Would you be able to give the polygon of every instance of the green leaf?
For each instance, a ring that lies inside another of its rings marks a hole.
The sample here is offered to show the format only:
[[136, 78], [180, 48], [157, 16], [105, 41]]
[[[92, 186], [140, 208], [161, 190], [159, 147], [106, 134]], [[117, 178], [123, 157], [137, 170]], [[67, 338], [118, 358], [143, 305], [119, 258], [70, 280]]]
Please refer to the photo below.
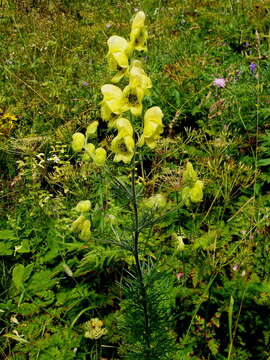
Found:
[[25, 267], [21, 264], [19, 264], [15, 266], [12, 273], [12, 279], [17, 289], [20, 290], [24, 289], [24, 283], [29, 277], [32, 271], [34, 265], [32, 264], [30, 264]]
[[267, 159], [262, 159], [258, 161], [258, 166], [269, 166], [270, 164], [270, 158], [265, 158]]
[[16, 237], [13, 231], [14, 230], [1, 230], [0, 233], [0, 240], [12, 240], [16, 239]]

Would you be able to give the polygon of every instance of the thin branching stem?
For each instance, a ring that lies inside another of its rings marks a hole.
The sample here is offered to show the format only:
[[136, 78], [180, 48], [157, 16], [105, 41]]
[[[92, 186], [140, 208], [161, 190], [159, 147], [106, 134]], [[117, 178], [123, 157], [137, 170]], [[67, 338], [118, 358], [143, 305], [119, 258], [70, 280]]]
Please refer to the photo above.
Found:
[[140, 285], [140, 293], [144, 313], [145, 333], [145, 342], [146, 340], [147, 351], [150, 356], [150, 341], [149, 320], [148, 307], [146, 290], [145, 285], [143, 279], [143, 275], [139, 258], [139, 250], [138, 246], [140, 229], [139, 231], [138, 210], [137, 198], [135, 182], [136, 155], [134, 155], [133, 160], [132, 175], [131, 179], [132, 185], [131, 183], [132, 191], [132, 201], [134, 213], [134, 230], [133, 234], [134, 248], [134, 255], [138, 277]]

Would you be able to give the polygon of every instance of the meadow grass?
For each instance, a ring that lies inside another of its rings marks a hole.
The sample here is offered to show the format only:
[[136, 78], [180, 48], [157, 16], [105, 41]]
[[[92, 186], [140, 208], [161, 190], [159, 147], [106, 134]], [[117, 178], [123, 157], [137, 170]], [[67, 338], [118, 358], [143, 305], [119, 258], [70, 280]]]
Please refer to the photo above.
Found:
[[[102, 2], [56, 0], [21, 1], [1, 0], [0, 11], [0, 256], [0, 358], [20, 360], [29, 359], [138, 359], [134, 354], [144, 348], [143, 323], [139, 299], [141, 295], [140, 282], [135, 282], [133, 254], [127, 239], [130, 235], [132, 212], [126, 191], [132, 174], [138, 197], [139, 211], [144, 211], [145, 201], [158, 192], [168, 198], [166, 217], [159, 212], [146, 214], [138, 240], [142, 250], [140, 257], [150, 320], [154, 324], [152, 342], [157, 354], [154, 360], [172, 358], [182, 360], [270, 360], [270, 328], [268, 319], [270, 299], [269, 226], [270, 140], [269, 53], [270, 47], [269, 0], [233, 0], [159, 0], [124, 1], [108, 0]], [[101, 86], [111, 81], [107, 65], [107, 38], [116, 34], [127, 38], [130, 30], [130, 18], [139, 10], [145, 11], [148, 31], [148, 52], [138, 55], [154, 86], [144, 100], [144, 109], [158, 105], [164, 113], [164, 132], [155, 150], [143, 149], [140, 160], [133, 171], [131, 165], [114, 165], [110, 152], [113, 135], [100, 116]], [[109, 153], [106, 172], [84, 162], [71, 149], [72, 135], [77, 131], [84, 132], [92, 120], [100, 121], [97, 140]], [[203, 202], [181, 205], [181, 190], [183, 186], [183, 172], [188, 161], [192, 162], [198, 176], [204, 183]], [[74, 208], [79, 200], [91, 199], [92, 241], [83, 241], [68, 230], [76, 215]], [[91, 319], [101, 319], [107, 332], [97, 340], [84, 336], [91, 327]], [[141, 358], [150, 359], [147, 349]]]

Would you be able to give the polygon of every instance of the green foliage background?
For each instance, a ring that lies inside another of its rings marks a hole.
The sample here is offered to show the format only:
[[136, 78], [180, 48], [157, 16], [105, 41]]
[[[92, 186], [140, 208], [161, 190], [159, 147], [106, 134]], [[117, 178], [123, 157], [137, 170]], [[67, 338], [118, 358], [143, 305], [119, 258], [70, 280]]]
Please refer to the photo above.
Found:
[[[155, 359], [201, 359], [270, 360], [270, 332], [269, 318], [270, 292], [269, 236], [270, 98], [269, 52], [270, 48], [269, 0], [228, 0], [186, 0], [96, 1], [2, 0], [0, 19], [0, 297], [0, 357], [4, 359], [131, 359], [144, 358], [140, 319], [131, 309], [138, 296], [137, 284], [126, 277], [133, 274], [133, 260], [128, 245], [131, 211], [115, 177], [128, 186], [131, 168], [108, 161], [109, 174], [83, 162], [70, 149], [72, 133], [86, 129], [90, 121], [100, 119], [101, 86], [111, 80], [106, 65], [106, 42], [109, 36], [116, 34], [127, 37], [130, 30], [130, 19], [137, 8], [146, 12], [149, 36], [148, 53], [141, 56], [153, 84], [152, 92], [145, 100], [145, 107], [160, 106], [164, 114], [165, 133], [155, 151], [144, 149], [144, 162], [137, 169], [137, 185], [141, 201], [159, 191], [168, 197], [168, 216], [151, 223], [153, 214], [141, 214], [144, 228], [140, 242], [143, 253], [148, 294], [155, 322], [153, 345]], [[182, 183], [183, 168], [187, 158], [191, 161], [200, 179], [204, 181], [204, 201], [198, 205], [182, 206], [171, 212], [177, 202]], [[77, 201], [90, 199], [94, 207], [91, 214], [93, 239], [90, 243], [81, 241], [69, 231]], [[96, 341], [84, 338], [84, 323], [96, 316], [104, 321], [108, 334]], [[112, 136], [105, 126], [100, 127], [97, 140], [108, 150]], [[185, 246], [183, 251], [178, 251], [172, 236], [175, 232], [182, 236]], [[226, 78], [226, 86], [220, 89], [212, 84], [215, 78]], [[3, 115], [8, 113], [17, 117], [11, 124], [4, 122]], [[256, 64], [256, 70], [251, 72], [250, 63]]]

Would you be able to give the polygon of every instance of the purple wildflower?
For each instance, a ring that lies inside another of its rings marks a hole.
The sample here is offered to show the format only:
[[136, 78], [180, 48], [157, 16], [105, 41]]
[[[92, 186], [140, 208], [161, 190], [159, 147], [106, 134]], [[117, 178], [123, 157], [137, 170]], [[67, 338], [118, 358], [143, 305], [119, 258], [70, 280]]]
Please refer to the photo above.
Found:
[[249, 67], [251, 72], [251, 73], [255, 74], [256, 72], [256, 64], [254, 63], [250, 63]]
[[216, 78], [213, 83], [214, 85], [220, 88], [224, 88], [226, 84], [226, 80], [223, 78]]
[[89, 86], [89, 83], [87, 81], [83, 81], [82, 84], [82, 86]]

